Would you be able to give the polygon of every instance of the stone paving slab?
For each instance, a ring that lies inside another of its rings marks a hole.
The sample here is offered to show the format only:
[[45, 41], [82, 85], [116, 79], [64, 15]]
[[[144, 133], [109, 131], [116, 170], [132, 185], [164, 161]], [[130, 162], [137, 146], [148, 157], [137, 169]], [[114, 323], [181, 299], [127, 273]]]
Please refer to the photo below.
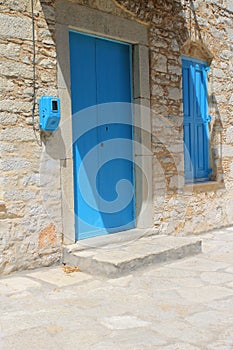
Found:
[[44, 281], [48, 283], [56, 285], [58, 287], [62, 287], [71, 285], [83, 282], [91, 279], [91, 276], [87, 274], [83, 273], [74, 274], [72, 273], [66, 273], [61, 269], [57, 269], [57, 267], [47, 270], [45, 269], [30, 273], [27, 274], [28, 277], [39, 280]]
[[162, 235], [156, 236], [143, 237], [137, 240], [126, 242], [121, 242], [121, 244], [107, 245], [93, 249], [88, 249], [75, 251], [74, 245], [71, 247], [64, 247], [63, 252], [63, 263], [74, 266], [78, 266], [83, 271], [91, 274], [108, 276], [114, 278], [131, 272], [143, 267], [153, 264], [159, 264], [163, 262], [181, 259], [188, 256], [201, 253], [201, 240], [197, 238], [183, 237], [174, 237]]
[[[62, 266], [58, 266], [13, 274], [9, 276], [0, 278], [0, 350], [88, 350], [92, 349], [97, 350], [233, 350], [233, 241], [229, 233], [233, 234], [233, 228], [228, 228], [197, 237], [203, 241], [204, 253], [157, 266], [151, 265], [118, 278], [109, 278], [102, 276], [87, 275], [81, 272], [65, 273]], [[220, 257], [219, 248], [223, 250]]]

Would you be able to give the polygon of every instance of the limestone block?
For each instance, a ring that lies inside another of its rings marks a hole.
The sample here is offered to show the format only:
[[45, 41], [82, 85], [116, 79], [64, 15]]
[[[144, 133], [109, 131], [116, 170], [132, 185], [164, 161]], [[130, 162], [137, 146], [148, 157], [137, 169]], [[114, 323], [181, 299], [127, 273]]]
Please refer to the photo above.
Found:
[[151, 152], [151, 112], [150, 108], [149, 101], [144, 99], [135, 99], [134, 102], [134, 125], [136, 126], [134, 132], [134, 142], [135, 140], [134, 149], [135, 155], [152, 155]]
[[171, 47], [173, 50], [173, 51], [177, 52], [181, 49], [180, 48], [176, 39], [172, 39], [171, 43]]
[[[226, 142], [230, 144], [233, 144], [233, 126], [229, 125], [227, 128], [226, 133]], [[233, 158], [233, 153], [232, 156]]]
[[[8, 0], [4, 2], [8, 3], [7, 4], [7, 6], [10, 10], [19, 11], [26, 11], [27, 7], [27, 3], [30, 1], [18, 0]], [[34, 2], [36, 1], [38, 0], [34, 0]]]
[[180, 76], [181, 76], [182, 72], [181, 66], [168, 65], [168, 71], [173, 74]]
[[183, 188], [184, 184], [184, 178], [180, 176], [176, 175], [175, 175], [171, 177], [169, 187], [172, 188], [179, 189]]
[[233, 55], [232, 51], [228, 50], [223, 50], [222, 52], [221, 50], [220, 57], [226, 60], [232, 59]]
[[32, 66], [30, 65], [31, 66], [21, 63], [18, 62], [16, 65], [15, 62], [2, 62], [0, 68], [0, 74], [3, 76], [5, 76], [13, 78], [19, 78], [17, 77], [23, 78], [32, 79], [32, 74], [33, 76], [32, 70]]
[[27, 160], [22, 158], [18, 158], [14, 157], [16, 158], [6, 158], [1, 161], [0, 168], [3, 171], [17, 170], [27, 168], [29, 167], [31, 163]]
[[174, 82], [178, 82], [179, 81], [179, 77], [176, 75], [172, 75], [171, 77], [171, 81]]
[[14, 83], [10, 80], [5, 77], [0, 77], [0, 91], [5, 92], [9, 92], [13, 91], [14, 87]]
[[222, 145], [222, 156], [225, 157], [231, 157], [232, 159], [233, 155], [233, 145]]
[[60, 220], [62, 215], [61, 214], [61, 197], [62, 195], [61, 190], [60, 167], [60, 160], [56, 158], [53, 159], [51, 154], [46, 153], [46, 149], [44, 153], [40, 163], [40, 192], [42, 203], [51, 222], [54, 223], [61, 231], [61, 224]]
[[46, 72], [42, 71], [44, 72], [41, 72], [40, 77], [41, 81], [45, 83], [51, 83], [51, 86], [54, 82], [54, 77]]
[[7, 233], [10, 229], [11, 223], [10, 225], [10, 220], [0, 220], [0, 232], [5, 235], [7, 234]]
[[42, 61], [41, 59], [40, 65], [45, 68], [54, 68], [56, 66], [56, 62], [55, 60], [47, 59], [43, 59]]
[[1, 115], [0, 113], [0, 125], [12, 125], [16, 124], [16, 123], [18, 119], [17, 115], [15, 114], [6, 113], [2, 113]]
[[221, 30], [220, 28], [216, 28], [212, 27], [211, 29], [211, 33], [215, 39], [223, 39], [225, 35], [225, 31], [223, 29]]
[[134, 49], [134, 61], [133, 66], [134, 64], [134, 98], [139, 98], [139, 97], [148, 99], [150, 98], [149, 77], [149, 54], [148, 47], [141, 45], [136, 45]]
[[48, 20], [54, 21], [55, 19], [55, 11], [53, 7], [48, 5], [43, 4], [43, 9], [44, 15], [47, 21]]
[[214, 75], [218, 78], [226, 78], [226, 74], [224, 70], [222, 69], [214, 69]]
[[[216, 99], [217, 103], [226, 103], [227, 100], [226, 97], [225, 93], [220, 94], [216, 95]], [[226, 116], [223, 116], [222, 119], [222, 121], [227, 121]]]
[[156, 71], [161, 72], [167, 73], [167, 57], [165, 55], [159, 54], [153, 54], [152, 59], [153, 57], [153, 67]]
[[51, 32], [47, 29], [44, 28], [40, 29], [38, 33], [40, 38], [46, 39], [44, 38], [49, 39], [47, 38], [51, 39]]
[[228, 10], [233, 11], [233, 4], [232, 0], [227, 0], [227, 6]]
[[[220, 62], [220, 63], [219, 67], [223, 69], [227, 69], [228, 67], [228, 62], [224, 61], [225, 62]], [[227, 51], [228, 53], [228, 50], [224, 50]]]
[[52, 38], [48, 39], [42, 39], [42, 43], [45, 44], [49, 46], [54, 45], [54, 42]]
[[175, 88], [172, 87], [168, 88], [168, 97], [173, 100], [180, 100], [182, 97], [182, 93], [180, 89], [179, 88]]
[[161, 40], [158, 36], [154, 36], [152, 39], [152, 43], [153, 47], [163, 48], [167, 48], [168, 46], [167, 42], [165, 40]]
[[154, 84], [153, 83], [152, 90], [152, 95], [155, 96], [164, 96], [164, 91], [162, 87], [162, 86]]
[[21, 182], [23, 186], [39, 186], [39, 182], [40, 176], [38, 173], [31, 173], [33, 174], [26, 175], [22, 178]]
[[[54, 84], [55, 84], [53, 75], [49, 75], [47, 71], [47, 77], [51, 77], [50, 78], [49, 82], [51, 83], [51, 87], [41, 88], [40, 90], [40, 94], [41, 96], [44, 95], [57, 96], [58, 94], [57, 90], [54, 86]], [[52, 77], [52, 81], [51, 79]]]
[[57, 78], [58, 88], [63, 88], [67, 90], [69, 93], [70, 87], [70, 66], [69, 57], [66, 57], [68, 56], [63, 54], [69, 50], [69, 34], [66, 25], [61, 25], [57, 23], [56, 24], [56, 32], [57, 54], [57, 74], [58, 74]]
[[36, 195], [37, 194], [33, 191], [25, 190], [7, 190], [3, 192], [3, 194], [4, 198], [13, 201], [29, 201], [33, 199], [35, 199]]
[[10, 58], [16, 60], [18, 60], [20, 51], [20, 46], [21, 45], [8, 42], [7, 44], [0, 44], [0, 53], [3, 57]]
[[26, 56], [22, 56], [21, 60], [22, 62], [23, 63], [27, 64], [31, 64], [32, 60], [31, 56], [27, 55]]
[[7, 38], [5, 39], [13, 38], [17, 38], [25, 40], [31, 40], [32, 36], [31, 21], [30, 19], [26, 17], [22, 18], [17, 16], [10, 16], [6, 14], [0, 13], [0, 18], [1, 36]]
[[62, 162], [61, 173], [62, 198], [63, 230], [63, 240], [65, 244], [72, 243], [76, 242], [75, 241], [74, 222], [74, 196], [72, 191], [70, 190], [74, 188], [73, 185], [73, 178], [72, 163], [71, 159], [67, 159]]
[[35, 136], [32, 128], [14, 127], [16, 128], [11, 127], [13, 128], [8, 128], [0, 132], [0, 140], [3, 141], [23, 141], [21, 142], [33, 141], [35, 140]]
[[50, 49], [45, 48], [41, 48], [40, 50], [40, 54], [47, 57], [51, 57], [56, 58], [57, 56], [57, 52], [55, 52], [53, 47], [48, 48]]
[[3, 99], [5, 100], [0, 100], [0, 111], [17, 113], [18, 112], [22, 113], [23, 112], [27, 112], [31, 111], [32, 107], [32, 103], [23, 101], [17, 99], [11, 100]]
[[231, 42], [233, 42], [233, 28], [226, 28], [226, 30], [228, 37]]
[[89, 9], [85, 6], [81, 6], [70, 2], [66, 2], [59, 0], [56, 5], [57, 13], [57, 22], [60, 24], [69, 24], [69, 25], [81, 28], [87, 32], [94, 33], [100, 33], [104, 36], [115, 38], [119, 38], [119, 40], [123, 40], [127, 42], [138, 43], [145, 45], [148, 43], [147, 26], [141, 23], [134, 21], [130, 21], [122, 17], [110, 15], [103, 12], [97, 11], [93, 9]]

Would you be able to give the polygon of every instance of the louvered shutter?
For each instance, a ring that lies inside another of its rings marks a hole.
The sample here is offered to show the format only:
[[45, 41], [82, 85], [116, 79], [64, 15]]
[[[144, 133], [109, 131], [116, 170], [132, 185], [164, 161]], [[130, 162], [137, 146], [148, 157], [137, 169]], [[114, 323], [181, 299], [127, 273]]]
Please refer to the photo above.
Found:
[[195, 60], [183, 59], [183, 94], [184, 116], [183, 126], [184, 132], [184, 152], [185, 174], [186, 182], [208, 180], [209, 170], [209, 142], [208, 119], [208, 101], [207, 78], [207, 64]]

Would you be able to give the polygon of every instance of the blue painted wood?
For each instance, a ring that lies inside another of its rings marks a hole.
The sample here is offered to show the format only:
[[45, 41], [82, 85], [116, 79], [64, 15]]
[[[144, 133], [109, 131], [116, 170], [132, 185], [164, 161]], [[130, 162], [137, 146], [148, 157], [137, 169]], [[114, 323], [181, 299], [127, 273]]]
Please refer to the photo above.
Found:
[[186, 182], [195, 181], [201, 181], [208, 180], [209, 172], [209, 152], [208, 107], [207, 73], [208, 69], [207, 65], [205, 62], [194, 59], [187, 58], [183, 58], [182, 63], [183, 89], [184, 121], [183, 120], [184, 132], [184, 149], [185, 176]]
[[184, 156], [185, 178], [190, 180], [193, 176], [193, 160], [194, 156], [193, 151], [194, 151], [193, 147], [193, 126], [192, 128], [193, 122], [193, 110], [192, 106], [193, 96], [194, 95], [193, 90], [193, 86], [190, 82], [192, 79], [192, 68], [185, 64], [187, 62], [183, 62], [183, 94], [184, 116], [183, 126], [184, 134]]
[[[70, 53], [73, 136], [74, 183], [75, 191], [75, 221], [76, 239], [80, 239], [128, 229], [135, 227], [135, 208], [133, 154], [133, 144], [132, 113], [130, 105], [111, 105], [110, 102], [131, 102], [131, 45], [99, 38], [75, 32], [70, 32]], [[80, 137], [79, 132], [82, 127], [87, 127], [87, 132]], [[91, 106], [97, 106], [90, 109], [82, 110]], [[123, 115], [124, 123], [120, 122]], [[80, 110], [82, 115], [80, 120], [80, 114]]]

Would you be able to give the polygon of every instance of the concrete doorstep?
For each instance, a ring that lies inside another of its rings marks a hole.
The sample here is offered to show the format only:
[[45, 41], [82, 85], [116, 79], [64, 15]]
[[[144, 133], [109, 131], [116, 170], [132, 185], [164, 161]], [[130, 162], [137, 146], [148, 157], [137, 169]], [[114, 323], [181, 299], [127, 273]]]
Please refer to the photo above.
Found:
[[202, 242], [200, 239], [191, 237], [177, 237], [162, 235], [151, 235], [153, 236], [140, 237], [130, 241], [120, 241], [113, 243], [106, 244], [102, 246], [97, 244], [94, 248], [93, 239], [91, 246], [80, 246], [80, 243], [69, 246], [64, 246], [63, 251], [62, 262], [66, 265], [77, 267], [82, 271], [94, 275], [100, 275], [114, 278], [131, 273], [136, 270], [153, 264], [158, 264], [184, 258], [193, 255], [198, 254], [202, 252]]

